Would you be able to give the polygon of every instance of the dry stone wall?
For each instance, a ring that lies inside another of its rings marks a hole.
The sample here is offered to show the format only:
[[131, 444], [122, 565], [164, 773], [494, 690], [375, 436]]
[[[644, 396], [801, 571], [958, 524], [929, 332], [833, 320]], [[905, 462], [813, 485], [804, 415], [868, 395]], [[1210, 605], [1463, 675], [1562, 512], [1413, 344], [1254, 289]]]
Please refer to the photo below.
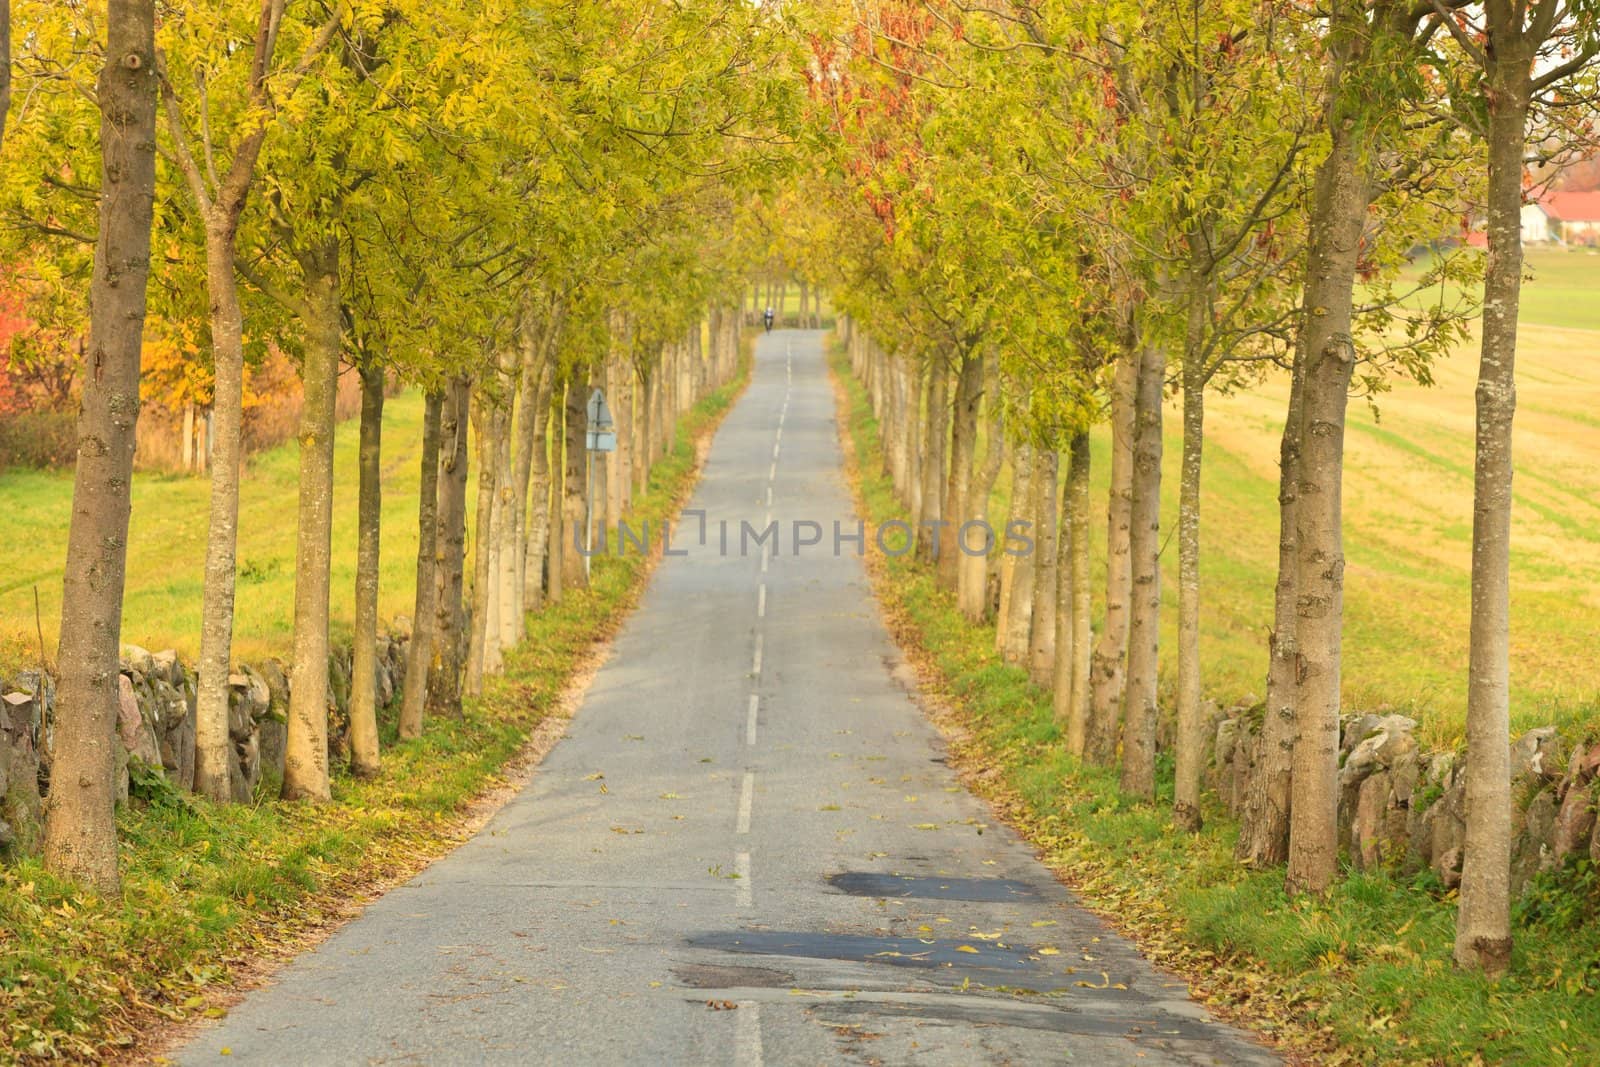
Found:
[[[132, 773], [159, 774], [180, 790], [192, 789], [195, 758], [195, 674], [171, 651], [153, 652], [125, 645], [119, 678], [118, 738], [118, 800], [126, 803]], [[55, 692], [54, 680], [35, 671], [25, 671], [0, 681], [0, 856], [30, 853], [38, 842], [41, 795], [47, 789]], [[257, 666], [240, 662], [230, 676], [229, 729], [233, 799], [247, 802], [264, 782], [272, 789], [282, 779], [290, 685], [284, 664], [274, 659]], [[339, 760], [345, 748], [351, 676], [351, 653], [348, 647], [335, 650], [329, 665], [330, 760]], [[377, 678], [379, 706], [388, 707], [403, 687], [407, 637], [379, 636]]]
[[[1458, 752], [1423, 752], [1415, 736], [1417, 722], [1399, 714], [1363, 714], [1346, 717], [1341, 724], [1339, 819], [1340, 844], [1357, 870], [1391, 867], [1411, 874], [1430, 868], [1447, 888], [1459, 886], [1465, 830], [1465, 777]], [[1595, 814], [1600, 795], [1600, 739], [1569, 746], [1553, 725], [1528, 731], [1512, 743], [1513, 805], [1512, 891], [1519, 896], [1539, 873], [1559, 868], [1573, 853], [1585, 853], [1600, 864], [1600, 831]], [[1241, 811], [1262, 708], [1252, 702], [1213, 713], [1208, 765], [1209, 785], [1235, 816]]]

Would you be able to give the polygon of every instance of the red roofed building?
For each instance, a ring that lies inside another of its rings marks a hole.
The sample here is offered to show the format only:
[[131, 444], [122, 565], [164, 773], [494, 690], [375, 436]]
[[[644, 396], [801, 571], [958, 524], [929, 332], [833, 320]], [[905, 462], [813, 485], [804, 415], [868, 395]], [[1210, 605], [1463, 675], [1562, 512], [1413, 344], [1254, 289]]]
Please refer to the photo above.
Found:
[[1600, 191], [1590, 192], [1563, 191], [1548, 193], [1536, 203], [1524, 205], [1521, 214], [1523, 240], [1528, 243], [1555, 243], [1571, 245], [1600, 245]]

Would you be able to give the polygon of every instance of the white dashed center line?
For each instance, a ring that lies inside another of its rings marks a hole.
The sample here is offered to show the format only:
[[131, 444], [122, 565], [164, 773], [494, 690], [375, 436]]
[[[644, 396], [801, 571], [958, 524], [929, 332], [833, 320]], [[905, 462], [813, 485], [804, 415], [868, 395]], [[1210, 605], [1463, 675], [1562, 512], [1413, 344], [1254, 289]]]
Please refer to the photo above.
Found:
[[764, 618], [766, 611], [766, 586], [763, 582], [759, 587], [758, 591], [757, 618]]
[[736, 902], [739, 907], [746, 908], [753, 906], [753, 887], [751, 883], [751, 860], [749, 852], [739, 852], [736, 857], [735, 881], [736, 895]]
[[755, 1001], [740, 1001], [736, 1012], [735, 1061], [740, 1067], [763, 1067], [763, 1052], [760, 1025], [759, 1003]]
[[746, 772], [743, 780], [737, 815], [736, 833], [742, 835], [749, 834], [753, 801], [753, 785], [755, 776], [753, 772]]
[[[752, 670], [752, 674], [759, 676], [761, 672], [763, 653], [763, 645], [764, 635], [759, 633], [756, 635], [753, 659]], [[767, 558], [763, 555], [763, 559]]]
[[759, 705], [759, 695], [752, 693], [749, 699], [747, 719], [747, 729], [746, 744], [753, 747], [756, 743]]

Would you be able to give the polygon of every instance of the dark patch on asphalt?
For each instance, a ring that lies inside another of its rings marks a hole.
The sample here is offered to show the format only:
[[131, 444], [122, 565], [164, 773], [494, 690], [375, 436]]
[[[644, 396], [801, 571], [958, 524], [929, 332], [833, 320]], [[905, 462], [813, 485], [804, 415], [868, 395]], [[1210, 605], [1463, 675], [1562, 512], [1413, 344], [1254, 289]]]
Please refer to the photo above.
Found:
[[867, 1016], [895, 1016], [941, 1023], [959, 1022], [974, 1026], [1022, 1028], [1085, 1036], [1124, 1037], [1131, 1041], [1204, 1040], [1214, 1039], [1214, 1031], [1205, 1024], [1173, 1016], [1133, 1019], [1092, 1014], [1069, 1007], [1052, 1005], [1052, 1010], [1009, 1010], [1002, 1004], [985, 1003], [984, 998], [970, 997], [933, 1005], [908, 1004], [861, 999], [832, 1002], [809, 1009], [818, 1017], [830, 1023]]
[[793, 987], [795, 977], [787, 972], [772, 968], [691, 964], [673, 968], [673, 972], [683, 985], [693, 988], [722, 989], [762, 987], [767, 988]]
[[859, 962], [920, 970], [938, 982], [959, 984], [965, 979], [983, 987], [1032, 991], [1067, 990], [1090, 986], [1107, 991], [1099, 996], [1125, 1000], [1144, 1000], [1144, 994], [1129, 989], [1112, 990], [1110, 981], [1086, 981], [1102, 975], [1064, 968], [1058, 972], [1042, 961], [1031, 947], [979, 940], [963, 941], [789, 931], [748, 930], [703, 932], [688, 937], [689, 946], [736, 953]]
[[1036, 889], [1024, 882], [1002, 878], [941, 878], [853, 871], [828, 876], [827, 882], [848, 894], [878, 898], [918, 898], [986, 902], [1038, 902], [1041, 898]]

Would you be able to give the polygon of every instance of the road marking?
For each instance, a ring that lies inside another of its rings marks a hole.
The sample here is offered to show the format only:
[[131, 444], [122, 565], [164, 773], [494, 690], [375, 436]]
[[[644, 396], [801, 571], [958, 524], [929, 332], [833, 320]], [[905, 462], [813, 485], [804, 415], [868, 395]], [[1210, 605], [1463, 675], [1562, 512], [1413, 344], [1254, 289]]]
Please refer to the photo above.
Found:
[[776, 466], [776, 458], [775, 456], [774, 461], [769, 469], [769, 481], [775, 480]]
[[747, 908], [753, 906], [753, 887], [751, 883], [751, 860], [749, 852], [739, 852], [736, 857], [736, 900], [739, 907]]
[[763, 652], [763, 643], [764, 635], [758, 633], [756, 636], [752, 669], [752, 674], [759, 676], [761, 672]]
[[738, 1067], [763, 1067], [763, 1052], [760, 1025], [759, 1003], [754, 1001], [739, 1001], [735, 1024], [735, 1055], [734, 1060]]
[[781, 443], [782, 431], [782, 427], [781, 422], [776, 431], [776, 436], [775, 440]]
[[743, 779], [737, 817], [736, 834], [749, 834], [753, 802], [753, 794], [754, 772], [746, 772]]
[[773, 499], [773, 490], [771, 485], [769, 484], [766, 491], [766, 502], [768, 507], [771, 507]]
[[758, 694], [751, 693], [749, 700], [747, 719], [747, 729], [746, 744], [753, 747], [756, 743], [758, 719], [759, 701]]
[[759, 587], [758, 596], [757, 614], [758, 618], [764, 618], [766, 611], [766, 586], [763, 582]]
[[781, 448], [781, 443], [775, 443], [773, 451], [774, 462], [779, 456]]

